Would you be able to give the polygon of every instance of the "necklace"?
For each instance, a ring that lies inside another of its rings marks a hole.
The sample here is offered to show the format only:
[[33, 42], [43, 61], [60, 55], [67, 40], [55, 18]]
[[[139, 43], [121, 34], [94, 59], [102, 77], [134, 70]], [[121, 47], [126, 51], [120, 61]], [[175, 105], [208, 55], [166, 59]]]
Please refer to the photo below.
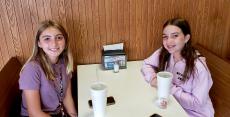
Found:
[[57, 82], [53, 84], [55, 84], [55, 89], [57, 93], [57, 95], [59, 102], [59, 106], [57, 107], [59, 111], [60, 109], [61, 112], [61, 117], [65, 117], [64, 107], [63, 103], [64, 95], [64, 91], [63, 93], [64, 88], [62, 87], [64, 87], [63, 82], [63, 78], [61, 68], [60, 66], [59, 72], [59, 76], [58, 77], [60, 78], [56, 78]]

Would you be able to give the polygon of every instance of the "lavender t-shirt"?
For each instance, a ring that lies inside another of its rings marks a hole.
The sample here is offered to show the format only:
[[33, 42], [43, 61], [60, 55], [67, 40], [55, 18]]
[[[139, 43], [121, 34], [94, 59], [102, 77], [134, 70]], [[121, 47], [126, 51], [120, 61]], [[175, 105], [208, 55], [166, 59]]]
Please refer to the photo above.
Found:
[[[60, 89], [60, 80], [62, 76], [63, 86], [63, 93], [65, 97], [68, 81], [69, 79], [70, 81], [71, 75], [67, 75], [66, 70], [64, 63], [60, 62], [56, 64], [52, 65], [55, 75], [56, 79], [54, 81], [50, 80], [47, 79], [45, 74], [38, 61], [31, 61], [26, 64], [20, 75], [19, 84], [20, 89], [23, 90], [39, 90], [40, 93], [41, 105], [42, 110], [46, 112], [52, 112], [58, 111], [56, 110], [59, 105], [59, 101], [60, 97], [58, 96]], [[21, 115], [26, 116], [28, 116], [27, 106], [24, 94], [22, 92], [22, 100], [21, 111]]]

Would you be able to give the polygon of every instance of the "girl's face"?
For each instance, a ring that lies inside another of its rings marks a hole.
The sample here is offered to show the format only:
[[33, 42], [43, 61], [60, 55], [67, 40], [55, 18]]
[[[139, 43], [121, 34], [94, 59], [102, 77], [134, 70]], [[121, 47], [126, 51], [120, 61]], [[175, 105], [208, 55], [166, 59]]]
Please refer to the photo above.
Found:
[[53, 27], [48, 27], [50, 28], [45, 29], [41, 34], [39, 38], [38, 45], [39, 47], [43, 49], [43, 50], [49, 58], [52, 63], [56, 63], [60, 54], [62, 53], [65, 48], [65, 39], [61, 32], [57, 29]]
[[185, 44], [190, 39], [190, 35], [189, 34], [185, 36], [180, 28], [176, 26], [172, 25], [170, 25], [166, 26], [163, 30], [163, 45], [165, 48], [169, 53], [174, 55], [174, 58], [176, 55], [176, 57], [181, 55], [181, 52]]

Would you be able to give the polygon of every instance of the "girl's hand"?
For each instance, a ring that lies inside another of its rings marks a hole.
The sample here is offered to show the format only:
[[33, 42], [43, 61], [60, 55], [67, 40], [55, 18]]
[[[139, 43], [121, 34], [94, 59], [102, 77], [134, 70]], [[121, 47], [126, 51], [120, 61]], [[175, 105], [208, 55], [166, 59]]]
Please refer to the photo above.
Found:
[[156, 87], [157, 89], [157, 78], [156, 77], [152, 79], [150, 83], [150, 84], [152, 87]]
[[158, 106], [163, 109], [166, 109], [167, 107], [167, 99], [162, 98], [158, 100], [159, 102], [158, 101]]

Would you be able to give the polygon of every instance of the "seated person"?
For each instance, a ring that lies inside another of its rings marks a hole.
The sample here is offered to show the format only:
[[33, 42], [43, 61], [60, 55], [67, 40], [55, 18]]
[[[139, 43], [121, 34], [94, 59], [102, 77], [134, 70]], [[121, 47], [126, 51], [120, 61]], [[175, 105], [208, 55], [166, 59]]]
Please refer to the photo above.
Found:
[[77, 115], [72, 96], [71, 89], [71, 82], [73, 67], [73, 59], [68, 45], [69, 43], [68, 36], [64, 28], [59, 24], [55, 22], [47, 20], [42, 22], [36, 36], [34, 46], [33, 53], [29, 59], [23, 67], [20, 74], [19, 86], [22, 91], [22, 95], [21, 116], [44, 117], [62, 117], [67, 116], [76, 117]]
[[[144, 60], [143, 66], [141, 70], [143, 74], [146, 81], [151, 84], [151, 86], [157, 87], [156, 73], [160, 71], [167, 71], [173, 73], [173, 78], [171, 90], [171, 93], [184, 109], [190, 117], [214, 117], [214, 111], [213, 106], [211, 100], [209, 96], [209, 91], [213, 83], [210, 73], [205, 61], [204, 57], [199, 56], [199, 52], [192, 47], [190, 26], [186, 20], [178, 18], [174, 18], [167, 21], [163, 26], [163, 33], [162, 37], [163, 39], [163, 43], [162, 47], [157, 50], [148, 58]], [[165, 103], [161, 103], [161, 105], [165, 105]]]

